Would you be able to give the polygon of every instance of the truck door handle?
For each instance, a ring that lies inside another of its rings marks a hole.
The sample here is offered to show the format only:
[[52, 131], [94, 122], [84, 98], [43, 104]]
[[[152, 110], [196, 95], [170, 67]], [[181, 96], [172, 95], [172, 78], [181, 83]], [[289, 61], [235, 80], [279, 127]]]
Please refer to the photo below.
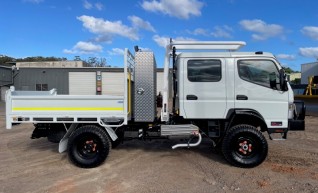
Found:
[[187, 95], [186, 98], [188, 100], [197, 100], [199, 98], [195, 95]]
[[236, 98], [238, 100], [248, 100], [248, 97], [244, 95], [237, 95]]

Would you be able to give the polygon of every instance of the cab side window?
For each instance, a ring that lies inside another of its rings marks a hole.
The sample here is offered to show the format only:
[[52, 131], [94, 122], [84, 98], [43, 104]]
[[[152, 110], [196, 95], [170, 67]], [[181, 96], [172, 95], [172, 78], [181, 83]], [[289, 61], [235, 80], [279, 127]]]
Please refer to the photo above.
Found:
[[219, 60], [211, 60], [207, 59], [205, 60], [189, 60], [187, 64], [188, 76], [188, 80], [192, 82], [217, 82], [221, 80], [221, 61]]
[[275, 89], [280, 89], [279, 86], [279, 72], [274, 62], [270, 60], [239, 60], [238, 63], [238, 73], [240, 78], [246, 81], [253, 83], [270, 88]]

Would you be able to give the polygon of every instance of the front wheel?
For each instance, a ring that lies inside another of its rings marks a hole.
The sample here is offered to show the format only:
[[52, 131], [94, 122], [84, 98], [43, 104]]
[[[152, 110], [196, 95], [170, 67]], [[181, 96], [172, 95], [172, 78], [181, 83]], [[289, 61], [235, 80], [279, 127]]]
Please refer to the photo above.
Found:
[[250, 125], [245, 125], [237, 125], [231, 128], [226, 134], [223, 140], [222, 145], [222, 152], [226, 160], [232, 165], [245, 168], [249, 168], [257, 166], [263, 162], [266, 159], [268, 151], [268, 146], [267, 142], [265, 138], [260, 131], [259, 131], [254, 127]]
[[103, 128], [97, 126], [91, 125], [86, 125], [81, 127], [74, 131], [74, 132], [70, 137], [68, 143], [68, 151], [69, 159], [76, 165], [83, 168], [91, 168], [96, 167], [100, 165], [104, 162], [108, 155], [111, 148], [111, 143], [106, 132]]

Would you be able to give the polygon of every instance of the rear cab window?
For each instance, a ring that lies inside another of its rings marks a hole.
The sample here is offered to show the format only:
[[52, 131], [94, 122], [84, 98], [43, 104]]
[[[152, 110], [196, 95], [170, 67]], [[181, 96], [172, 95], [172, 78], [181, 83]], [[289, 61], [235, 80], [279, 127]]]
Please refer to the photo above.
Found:
[[187, 64], [188, 76], [188, 80], [192, 82], [217, 82], [221, 80], [222, 76], [221, 62], [220, 60], [210, 59], [206, 59], [202, 60], [189, 60]]

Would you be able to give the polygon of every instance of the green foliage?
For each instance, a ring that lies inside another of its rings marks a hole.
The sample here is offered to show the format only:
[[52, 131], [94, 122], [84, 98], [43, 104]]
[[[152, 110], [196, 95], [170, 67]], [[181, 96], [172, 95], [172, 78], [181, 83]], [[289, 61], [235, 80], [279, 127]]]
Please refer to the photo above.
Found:
[[90, 57], [87, 59], [82, 60], [80, 57], [81, 56], [75, 56], [74, 60], [77, 61], [83, 61], [83, 66], [86, 67], [110, 67], [110, 65], [107, 65], [107, 63], [106, 58]]
[[0, 59], [0, 64], [3, 64], [13, 62], [32, 62], [49, 61], [65, 61], [68, 59], [63, 57], [62, 58], [56, 57], [50, 56], [52, 57], [46, 57], [38, 56], [22, 58], [15, 58], [7, 56], [1, 56]]
[[16, 59], [17, 62], [33, 62], [48, 61], [65, 61], [68, 59], [66, 58], [52, 57], [54, 56], [49, 57], [35, 56], [36, 57], [32, 57], [20, 58]]
[[9, 62], [13, 62], [15, 59], [11, 57], [7, 56], [0, 56], [0, 64], [4, 64]]
[[[62, 58], [56, 57], [50, 56], [52, 57], [46, 57], [38, 56], [22, 58], [15, 58], [7, 56], [1, 55], [0, 56], [0, 64], [10, 63], [19, 62], [35, 62], [54, 61], [65, 61], [68, 59], [63, 57]], [[74, 61], [83, 61], [83, 66], [86, 67], [110, 67], [110, 65], [107, 65], [107, 63], [106, 58], [90, 57], [87, 59], [82, 60], [80, 57], [81, 56], [75, 56], [74, 59]]]
[[299, 73], [299, 71], [295, 71], [289, 67], [283, 67], [283, 69], [284, 69], [286, 74]]
[[300, 78], [296, 78], [290, 82], [293, 84], [297, 84], [297, 85], [301, 83], [301, 79]]

